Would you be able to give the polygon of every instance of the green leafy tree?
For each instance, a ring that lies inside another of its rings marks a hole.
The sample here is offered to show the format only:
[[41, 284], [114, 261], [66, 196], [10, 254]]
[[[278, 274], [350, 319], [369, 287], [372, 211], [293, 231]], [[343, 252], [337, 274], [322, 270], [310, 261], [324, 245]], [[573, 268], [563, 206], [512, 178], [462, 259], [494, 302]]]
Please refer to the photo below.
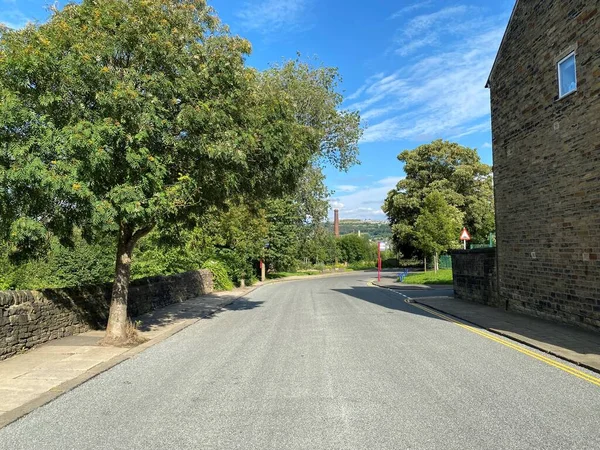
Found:
[[407, 257], [419, 252], [415, 237], [415, 224], [422, 211], [425, 198], [433, 192], [440, 192], [447, 203], [463, 213], [463, 226], [467, 227], [475, 243], [487, 242], [489, 233], [495, 230], [492, 177], [491, 167], [481, 162], [476, 150], [447, 141], [437, 140], [429, 144], [422, 145], [413, 150], [406, 150], [399, 154], [398, 159], [404, 163], [405, 178], [400, 181], [395, 189], [389, 192], [383, 206], [392, 227], [394, 244], [399, 251]]
[[374, 261], [376, 258], [376, 247], [370, 243], [367, 237], [356, 234], [349, 234], [340, 237], [337, 242], [338, 244], [338, 252], [341, 260], [348, 263], [353, 263], [363, 261]]
[[337, 244], [337, 240], [332, 231], [328, 229], [325, 224], [318, 224], [315, 226], [311, 226], [301, 250], [301, 258], [306, 258], [311, 264], [333, 264], [339, 259]]
[[270, 201], [267, 207], [267, 220], [269, 224], [269, 231], [267, 237], [266, 264], [276, 271], [296, 271], [298, 263], [298, 254], [300, 249], [301, 239], [300, 235], [303, 223], [302, 217], [299, 213], [298, 205], [291, 198]]
[[23, 30], [2, 32], [0, 46], [0, 228], [15, 255], [42, 251], [52, 234], [69, 244], [76, 224], [88, 240], [107, 233], [116, 239], [116, 265], [106, 342], [120, 343], [125, 339], [127, 300], [133, 250], [139, 240], [154, 230], [163, 231], [178, 227], [192, 227], [204, 214], [234, 198], [261, 199], [293, 193], [298, 181], [315, 159], [324, 158], [344, 169], [355, 161], [360, 132], [358, 115], [339, 111], [341, 97], [335, 91], [337, 72], [294, 62], [259, 73], [245, 66], [245, 57], [250, 51], [250, 43], [227, 32], [204, 0], [85, 0], [55, 11], [48, 22], [40, 26], [30, 25]]
[[457, 237], [461, 229], [461, 225], [463, 217], [463, 213], [453, 206], [448, 203], [440, 192], [432, 192], [424, 199], [423, 206], [414, 226], [414, 242], [418, 249], [425, 255], [434, 257], [434, 269], [437, 273], [438, 268], [439, 254], [459, 245]]

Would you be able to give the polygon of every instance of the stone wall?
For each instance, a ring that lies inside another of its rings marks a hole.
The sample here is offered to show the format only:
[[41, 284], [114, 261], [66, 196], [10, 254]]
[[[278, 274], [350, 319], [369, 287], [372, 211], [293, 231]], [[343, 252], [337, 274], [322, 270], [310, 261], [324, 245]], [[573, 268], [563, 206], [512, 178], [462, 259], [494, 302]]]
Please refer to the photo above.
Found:
[[[599, 2], [578, 0], [534, 0], [520, 1], [510, 24], [489, 83], [491, 91], [495, 195], [496, 209], [499, 294], [508, 304], [509, 309], [600, 330], [600, 32]], [[557, 63], [572, 51], [576, 51], [577, 91], [559, 99]]]
[[[108, 284], [103, 285], [58, 289], [47, 289], [39, 291], [0, 291], [0, 360], [19, 352], [50, 340], [79, 333], [93, 329], [103, 329], [107, 322], [112, 285]], [[128, 311], [131, 317], [135, 317], [166, 305], [187, 300], [213, 291], [213, 274], [207, 270], [201, 270], [170, 276], [159, 276], [136, 280], [130, 284]]]
[[497, 295], [496, 253], [494, 248], [481, 248], [483, 249], [461, 250], [452, 251], [453, 285], [456, 297], [464, 300], [494, 306], [503, 306]]

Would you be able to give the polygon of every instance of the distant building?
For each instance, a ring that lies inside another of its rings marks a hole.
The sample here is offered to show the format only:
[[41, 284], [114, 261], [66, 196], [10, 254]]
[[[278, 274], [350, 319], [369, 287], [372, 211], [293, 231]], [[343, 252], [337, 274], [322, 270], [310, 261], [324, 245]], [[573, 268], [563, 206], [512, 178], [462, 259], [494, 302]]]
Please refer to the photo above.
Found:
[[597, 328], [600, 324], [600, 0], [520, 0], [516, 4], [488, 82], [491, 93], [497, 240], [498, 297], [511, 309]]

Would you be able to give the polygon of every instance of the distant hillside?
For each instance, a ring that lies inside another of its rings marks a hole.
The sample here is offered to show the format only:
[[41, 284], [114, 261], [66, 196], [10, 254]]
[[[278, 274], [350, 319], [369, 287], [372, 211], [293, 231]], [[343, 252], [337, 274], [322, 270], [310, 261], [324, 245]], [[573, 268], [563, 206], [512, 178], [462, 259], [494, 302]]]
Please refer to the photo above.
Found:
[[[362, 220], [354, 219], [342, 219], [340, 222], [340, 235], [356, 233], [360, 230], [361, 235], [367, 234], [371, 240], [385, 240], [392, 237], [392, 232], [389, 224], [385, 221]], [[330, 230], [333, 231], [333, 222], [328, 222], [327, 225]]]

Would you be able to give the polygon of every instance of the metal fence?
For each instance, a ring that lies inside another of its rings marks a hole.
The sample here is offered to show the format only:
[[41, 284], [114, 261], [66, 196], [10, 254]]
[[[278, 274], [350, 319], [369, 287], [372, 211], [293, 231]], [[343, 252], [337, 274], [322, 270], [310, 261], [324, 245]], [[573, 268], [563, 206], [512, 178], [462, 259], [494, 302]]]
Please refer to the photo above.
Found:
[[439, 268], [442, 269], [451, 269], [452, 267], [452, 263], [451, 256], [449, 255], [441, 255], [439, 258]]
[[486, 248], [494, 248], [496, 245], [496, 237], [495, 233], [490, 233], [488, 243], [484, 244], [469, 244], [469, 248], [473, 249]]

